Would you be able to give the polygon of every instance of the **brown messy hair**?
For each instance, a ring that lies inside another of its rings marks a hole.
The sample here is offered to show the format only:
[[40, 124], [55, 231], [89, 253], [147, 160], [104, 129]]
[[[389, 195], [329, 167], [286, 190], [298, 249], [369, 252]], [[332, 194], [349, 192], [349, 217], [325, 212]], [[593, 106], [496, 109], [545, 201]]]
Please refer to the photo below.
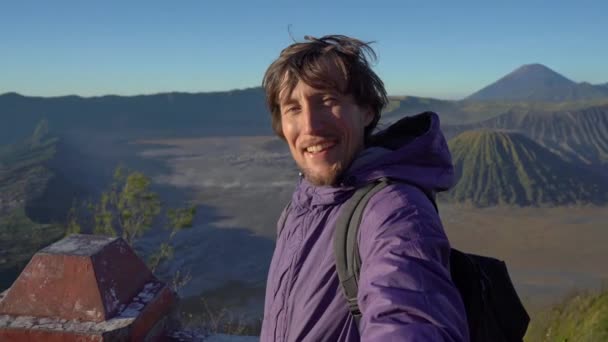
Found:
[[[382, 81], [375, 72], [371, 70], [370, 61], [375, 62], [377, 58], [375, 53], [368, 43], [342, 35], [329, 35], [319, 38], [305, 36], [306, 42], [297, 42], [282, 50], [279, 57], [270, 65], [265, 74], [262, 82], [266, 95], [266, 103], [271, 115], [272, 128], [278, 136], [284, 139], [282, 130], [279, 97], [282, 90], [290, 94], [300, 80], [312, 87], [319, 89], [328, 89], [337, 90], [344, 95], [352, 95], [357, 105], [364, 108], [370, 108], [374, 115], [374, 119], [365, 129], [365, 141], [369, 137], [380, 119], [381, 112], [388, 102], [387, 94]], [[335, 78], [336, 70], [339, 78]]]

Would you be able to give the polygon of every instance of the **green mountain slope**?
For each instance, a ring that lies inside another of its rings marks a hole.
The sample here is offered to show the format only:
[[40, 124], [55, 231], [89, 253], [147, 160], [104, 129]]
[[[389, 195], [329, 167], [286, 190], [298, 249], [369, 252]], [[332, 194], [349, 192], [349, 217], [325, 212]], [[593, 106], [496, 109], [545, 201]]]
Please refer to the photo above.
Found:
[[483, 128], [494, 129], [507, 129], [521, 132], [568, 161], [577, 161], [587, 164], [608, 164], [608, 105], [601, 105], [575, 110], [546, 111], [538, 110], [514, 110], [500, 116], [474, 124], [442, 127], [445, 134], [448, 139], [455, 136], [464, 131]]
[[526, 342], [572, 341], [583, 342], [608, 341], [608, 290], [597, 294], [581, 294], [572, 297], [542, 315], [538, 320], [532, 321], [525, 338]]
[[40, 127], [37, 128], [35, 134], [25, 141], [19, 144], [8, 145], [0, 148], [0, 215], [4, 212], [21, 206], [30, 199], [39, 197], [47, 184], [53, 176], [46, 164], [56, 155], [56, 146], [58, 139], [49, 137], [45, 134], [40, 132]]
[[37, 128], [33, 136], [18, 144], [9, 145], [0, 147], [0, 289], [7, 287], [25, 264], [38, 249], [62, 237], [63, 233], [63, 228], [55, 224], [39, 222], [31, 218], [37, 216], [35, 211], [41, 206], [35, 202], [46, 195], [56, 176], [49, 166], [57, 153], [58, 139], [48, 135], [48, 131], [43, 122]]
[[530, 205], [559, 205], [583, 203], [603, 204], [608, 200], [608, 188], [606, 182], [576, 165], [567, 163], [554, 154], [520, 133], [501, 131], [480, 130], [465, 132], [448, 141], [458, 181], [455, 187], [448, 192], [441, 194], [440, 198], [460, 202], [467, 202], [477, 206], [489, 206], [501, 204], [525, 206]]

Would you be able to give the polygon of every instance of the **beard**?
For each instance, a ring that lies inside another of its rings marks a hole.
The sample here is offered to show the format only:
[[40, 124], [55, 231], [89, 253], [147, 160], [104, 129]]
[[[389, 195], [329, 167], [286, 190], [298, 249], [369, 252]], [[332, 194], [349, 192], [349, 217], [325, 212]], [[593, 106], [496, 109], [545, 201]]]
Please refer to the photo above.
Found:
[[321, 174], [317, 172], [312, 172], [310, 169], [301, 167], [300, 169], [305, 178], [312, 184], [316, 186], [333, 186], [337, 184], [342, 174], [345, 170], [343, 162], [338, 162], [330, 167], [329, 171], [325, 172]]

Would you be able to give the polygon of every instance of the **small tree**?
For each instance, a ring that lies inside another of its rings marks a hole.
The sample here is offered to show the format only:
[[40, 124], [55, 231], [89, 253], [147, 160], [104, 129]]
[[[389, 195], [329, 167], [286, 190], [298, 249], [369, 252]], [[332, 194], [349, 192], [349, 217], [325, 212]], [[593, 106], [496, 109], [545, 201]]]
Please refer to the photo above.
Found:
[[111, 189], [102, 193], [99, 203], [93, 205], [94, 233], [115, 236], [121, 236], [129, 245], [133, 246], [134, 240], [144, 234], [151, 226], [161, 209], [161, 203], [158, 195], [150, 189], [151, 180], [142, 173], [134, 171], [129, 173], [122, 167], [118, 167], [115, 172]]
[[67, 217], [66, 229], [65, 234], [67, 236], [72, 234], [76, 234], [81, 232], [81, 227], [78, 221], [78, 213], [76, 201], [74, 200], [71, 207], [68, 212]]
[[[98, 203], [90, 203], [86, 206], [89, 210], [92, 221], [94, 234], [116, 236], [121, 236], [133, 249], [135, 240], [145, 234], [158, 217], [161, 211], [161, 202], [158, 195], [150, 189], [151, 182], [149, 178], [141, 172], [133, 171], [128, 171], [123, 167], [119, 166], [114, 172], [112, 184], [108, 190], [102, 193]], [[194, 218], [196, 214], [196, 208], [192, 206], [187, 208], [168, 209], [167, 214], [168, 223], [165, 227], [171, 230], [167, 240], [159, 245], [159, 249], [148, 258], [148, 266], [154, 273], [162, 263], [172, 258], [174, 250], [172, 244], [175, 235], [184, 228], [192, 227]], [[75, 202], [68, 213], [66, 231], [67, 235], [81, 232], [81, 227], [78, 221], [77, 209]], [[176, 289], [186, 284], [190, 278], [189, 273], [182, 273], [178, 271], [170, 281]]]
[[169, 209], [167, 214], [169, 221], [169, 227], [171, 230], [170, 234], [166, 242], [161, 243], [158, 251], [149, 258], [148, 265], [153, 272], [154, 272], [163, 261], [170, 259], [173, 255], [174, 250], [171, 244], [176, 234], [184, 228], [188, 228], [192, 226], [194, 217], [196, 213], [195, 207], [187, 207], [189, 208]]

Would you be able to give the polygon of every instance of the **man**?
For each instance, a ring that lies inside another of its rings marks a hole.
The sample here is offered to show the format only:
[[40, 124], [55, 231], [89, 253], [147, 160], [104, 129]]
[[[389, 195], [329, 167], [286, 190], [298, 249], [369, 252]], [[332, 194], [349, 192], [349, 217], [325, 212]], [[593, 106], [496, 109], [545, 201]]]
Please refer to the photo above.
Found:
[[[280, 231], [268, 276], [261, 341], [468, 341], [465, 309], [457, 289], [450, 278], [449, 265], [450, 246], [434, 207], [421, 189], [432, 193], [448, 189], [453, 184], [453, 168], [445, 140], [440, 132], [438, 117], [433, 113], [425, 113], [399, 122], [379, 134], [372, 135], [382, 109], [388, 102], [383, 83], [370, 67], [368, 57], [376, 58], [369, 45], [353, 38], [335, 35], [318, 38], [306, 37], [307, 42], [295, 43], [283, 50], [266, 72], [263, 82], [275, 132], [285, 140], [302, 175], [289, 205], [282, 214]], [[362, 262], [357, 300], [362, 314], [359, 329], [349, 310], [338, 281], [333, 250], [334, 226], [341, 207], [357, 188], [385, 177], [396, 181], [374, 195], [366, 206], [360, 226], [359, 249]]]

